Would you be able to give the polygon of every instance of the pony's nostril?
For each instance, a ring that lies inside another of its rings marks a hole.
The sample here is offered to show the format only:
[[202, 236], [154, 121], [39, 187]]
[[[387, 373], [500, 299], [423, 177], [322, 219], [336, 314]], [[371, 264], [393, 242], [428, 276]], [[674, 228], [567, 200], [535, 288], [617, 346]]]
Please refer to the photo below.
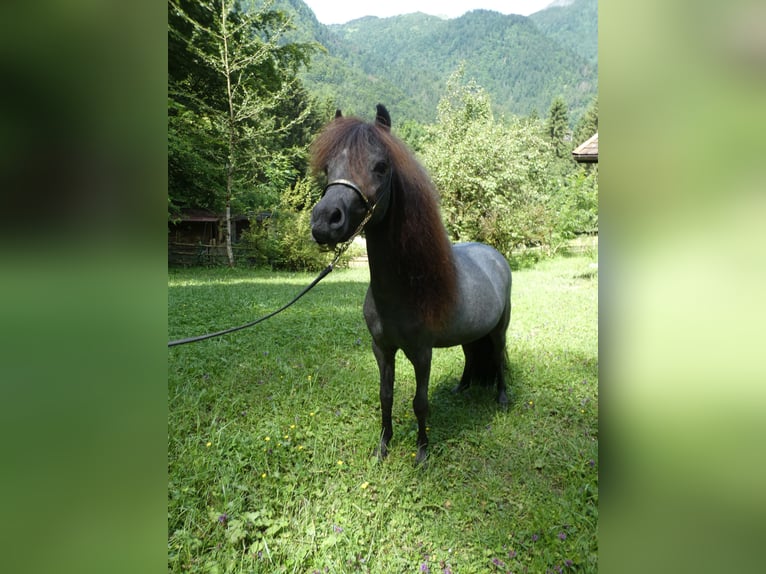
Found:
[[339, 209], [335, 209], [331, 215], [329, 221], [329, 226], [336, 228], [341, 226], [343, 222], [343, 212]]

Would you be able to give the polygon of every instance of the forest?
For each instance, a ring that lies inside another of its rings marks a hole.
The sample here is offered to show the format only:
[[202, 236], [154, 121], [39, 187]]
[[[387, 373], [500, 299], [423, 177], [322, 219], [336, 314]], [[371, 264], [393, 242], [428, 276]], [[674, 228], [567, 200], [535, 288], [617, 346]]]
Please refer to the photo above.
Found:
[[312, 57], [312, 65], [300, 74], [310, 91], [329, 97], [340, 107], [361, 114], [383, 99], [402, 119], [430, 123], [436, 119], [436, 108], [448, 77], [464, 61], [468, 76], [481, 84], [492, 97], [493, 110], [499, 115], [544, 115], [555, 96], [562, 96], [568, 105], [573, 123], [584, 113], [597, 91], [597, 0], [577, 0], [569, 6], [554, 6], [527, 17], [477, 9], [453, 20], [417, 13], [388, 18], [366, 17], [340, 25], [323, 26], [301, 0], [278, 0], [275, 5], [293, 17], [297, 29], [287, 36], [294, 41], [316, 41], [327, 49]]
[[309, 210], [320, 194], [319, 182], [307, 169], [307, 146], [337, 108], [370, 120], [376, 103], [385, 103], [393, 115], [393, 131], [413, 149], [440, 189], [443, 217], [453, 241], [476, 240], [491, 243], [512, 258], [534, 249], [537, 254], [553, 254], [577, 234], [598, 232], [597, 166], [575, 164], [570, 151], [598, 131], [596, 0], [578, 0], [570, 6], [546, 9], [528, 18], [477, 10], [451, 21], [421, 14], [382, 19], [364, 18], [340, 26], [324, 27], [301, 0], [258, 1], [218, 0], [168, 0], [168, 195], [169, 251], [191, 211], [219, 219], [218, 234], [210, 241], [197, 238], [195, 249], [212, 241], [228, 265], [252, 264], [284, 269], [313, 269], [323, 265], [324, 256], [309, 239]]

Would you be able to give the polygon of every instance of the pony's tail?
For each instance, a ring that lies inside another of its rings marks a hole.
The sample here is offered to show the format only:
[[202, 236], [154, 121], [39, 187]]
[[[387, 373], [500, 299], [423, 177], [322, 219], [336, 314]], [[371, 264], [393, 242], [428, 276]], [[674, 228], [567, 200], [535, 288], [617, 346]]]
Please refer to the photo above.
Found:
[[507, 348], [504, 347], [502, 351], [498, 356], [495, 349], [495, 343], [492, 339], [491, 334], [484, 337], [466, 346], [466, 353], [470, 353], [471, 369], [469, 376], [471, 382], [481, 386], [488, 387], [496, 384], [499, 378], [505, 379], [509, 362]]

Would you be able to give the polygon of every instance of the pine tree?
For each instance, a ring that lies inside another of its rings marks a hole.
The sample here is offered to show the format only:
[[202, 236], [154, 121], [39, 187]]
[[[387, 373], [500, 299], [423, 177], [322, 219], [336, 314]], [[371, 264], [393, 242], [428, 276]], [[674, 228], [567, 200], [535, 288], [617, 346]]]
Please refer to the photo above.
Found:
[[568, 108], [563, 98], [558, 95], [553, 101], [550, 108], [546, 125], [546, 134], [553, 146], [556, 156], [560, 158], [566, 157], [570, 150], [571, 136], [569, 128]]
[[598, 98], [594, 98], [594, 100], [579, 121], [574, 131], [573, 142], [575, 146], [579, 145], [598, 132]]

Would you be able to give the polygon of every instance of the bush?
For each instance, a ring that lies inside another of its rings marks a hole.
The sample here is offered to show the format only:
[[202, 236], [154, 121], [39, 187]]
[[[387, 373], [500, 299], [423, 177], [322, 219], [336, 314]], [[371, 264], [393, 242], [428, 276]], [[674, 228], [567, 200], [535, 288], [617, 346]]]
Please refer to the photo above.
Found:
[[492, 245], [510, 258], [532, 247], [550, 256], [578, 233], [597, 231], [598, 221], [597, 194], [597, 171], [577, 166], [569, 157], [558, 157], [539, 120], [514, 118], [507, 121], [494, 121], [488, 95], [476, 83], [461, 84], [463, 71], [459, 70], [449, 81], [447, 95], [440, 101], [438, 122], [423, 145], [422, 158], [441, 194], [442, 212], [448, 232], [454, 241], [478, 241]]
[[441, 194], [442, 211], [448, 231], [455, 241], [478, 241], [490, 244], [509, 256], [518, 248], [546, 243], [553, 225], [552, 217], [548, 209], [545, 178], [552, 155], [550, 145], [542, 138], [538, 124], [520, 121], [505, 125], [494, 122], [491, 117], [483, 117], [451, 128], [443, 125], [437, 126], [433, 138], [424, 153], [424, 160]]
[[565, 175], [556, 188], [549, 193], [548, 210], [552, 217], [548, 236], [545, 241], [546, 251], [550, 254], [554, 254], [571, 239], [582, 234], [598, 233], [598, 172], [597, 167], [589, 167], [579, 166], [576, 170]]
[[[320, 194], [311, 181], [303, 179], [298, 181], [294, 187], [286, 190], [282, 195], [279, 205], [272, 211], [270, 216], [259, 221], [251, 221], [251, 230], [243, 234], [242, 242], [252, 251], [251, 262], [257, 266], [267, 266], [277, 270], [302, 271], [320, 271], [332, 261], [333, 253], [321, 250], [311, 236], [310, 221], [310, 212]], [[350, 255], [346, 252], [339, 262], [337, 266], [347, 266]]]

